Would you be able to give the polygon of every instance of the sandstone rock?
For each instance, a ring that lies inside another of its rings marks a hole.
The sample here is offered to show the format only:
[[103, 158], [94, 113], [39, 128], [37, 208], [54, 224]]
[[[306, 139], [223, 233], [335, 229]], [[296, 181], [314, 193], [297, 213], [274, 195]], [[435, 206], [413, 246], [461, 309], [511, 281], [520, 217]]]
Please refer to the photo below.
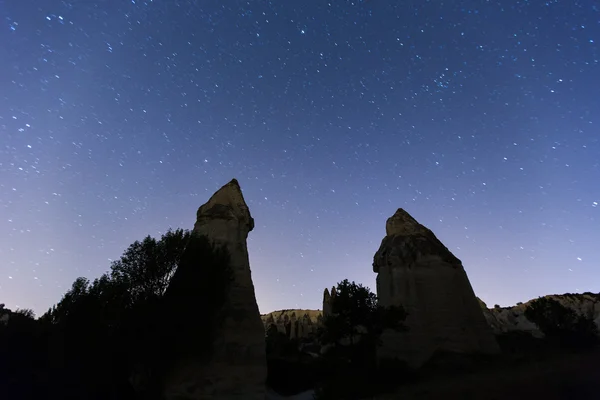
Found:
[[224, 246], [228, 249], [233, 276], [228, 300], [223, 311], [224, 322], [217, 330], [216, 340], [213, 345], [213, 355], [208, 362], [197, 360], [183, 360], [166, 379], [164, 397], [169, 400], [205, 399], [224, 400], [265, 400], [265, 384], [267, 373], [265, 346], [265, 333], [256, 301], [249, 263], [246, 240], [249, 232], [254, 228], [254, 221], [245, 202], [238, 182], [234, 179], [216, 192], [197, 212], [197, 220], [193, 230], [198, 234], [205, 235], [216, 245]]
[[[524, 314], [526, 309], [533, 299], [525, 303], [521, 303], [511, 307], [504, 307], [488, 309], [482, 301], [482, 308], [487, 321], [492, 328], [494, 333], [498, 334], [515, 331], [522, 331], [530, 333], [533, 337], [543, 337], [544, 335], [535, 324], [527, 319]], [[543, 297], [554, 299], [564, 306], [572, 309], [576, 312], [594, 320], [594, 321], [600, 329], [600, 294], [588, 293], [578, 294], [548, 295]]]
[[332, 286], [331, 292], [326, 287], [323, 297], [323, 311], [319, 310], [292, 309], [275, 311], [261, 316], [266, 332], [272, 324], [278, 331], [284, 334], [290, 339], [294, 338], [303, 339], [316, 336], [318, 330], [322, 325], [323, 318], [331, 314], [331, 304], [332, 298], [336, 296], [336, 288]]
[[385, 331], [382, 337], [383, 344], [378, 353], [379, 358], [396, 358], [406, 361], [411, 367], [418, 367], [428, 360], [437, 350], [460, 353], [498, 353], [499, 348], [482, 312], [461, 262], [437, 238], [432, 231], [420, 224], [403, 209], [399, 209], [386, 223], [386, 236], [374, 257], [373, 269], [377, 274], [377, 294], [381, 306], [402, 305], [408, 314], [406, 324], [410, 329], [406, 332]]
[[332, 314], [332, 299], [337, 295], [335, 286], [333, 287], [332, 288], [330, 293], [327, 287], [324, 291], [323, 302], [323, 316], [325, 317]]
[[303, 339], [313, 337], [316, 335], [318, 329], [321, 325], [323, 316], [321, 310], [313, 310], [294, 309], [290, 310], [281, 310], [272, 312], [267, 314], [261, 315], [265, 330], [268, 330], [271, 325], [274, 325], [278, 331], [286, 335], [290, 339], [294, 338], [299, 339]]

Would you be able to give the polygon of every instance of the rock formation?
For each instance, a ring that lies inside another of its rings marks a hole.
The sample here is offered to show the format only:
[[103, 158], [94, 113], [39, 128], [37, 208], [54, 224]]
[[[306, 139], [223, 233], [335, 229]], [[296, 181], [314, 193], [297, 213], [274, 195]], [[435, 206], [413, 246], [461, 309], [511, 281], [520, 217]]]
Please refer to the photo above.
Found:
[[330, 293], [327, 287], [324, 291], [323, 302], [323, 316], [325, 317], [332, 314], [332, 299], [337, 295], [335, 286], [333, 287], [332, 288]]
[[[490, 309], [482, 302], [480, 303], [484, 312], [485, 317], [495, 334], [498, 334], [515, 331], [521, 331], [530, 333], [533, 337], [544, 337], [537, 325], [527, 319], [524, 314], [526, 309], [532, 300], [525, 303], [520, 303], [511, 307], [495, 307]], [[577, 313], [593, 319], [600, 330], [600, 294], [588, 293], [576, 294], [550, 295], [543, 297], [554, 299], [566, 307], [572, 309]]]
[[275, 325], [278, 331], [284, 334], [290, 339], [301, 339], [314, 337], [318, 330], [322, 326], [323, 318], [332, 313], [331, 304], [332, 298], [336, 297], [336, 288], [332, 287], [330, 292], [328, 288], [324, 289], [323, 302], [323, 311], [319, 310], [290, 309], [286, 310], [275, 311], [261, 316], [266, 332], [271, 325]]
[[238, 182], [234, 179], [220, 189], [203, 205], [198, 209], [194, 232], [207, 236], [210, 241], [217, 245], [226, 247], [230, 255], [230, 264], [233, 276], [228, 299], [223, 310], [224, 316], [223, 324], [217, 328], [216, 340], [213, 344], [213, 355], [209, 361], [193, 360], [184, 360], [166, 377], [164, 398], [170, 400], [201, 399], [228, 400], [265, 400], [265, 384], [267, 373], [265, 347], [265, 333], [256, 301], [249, 263], [246, 240], [249, 232], [254, 228], [254, 221], [245, 202]]
[[268, 330], [271, 325], [275, 326], [279, 332], [285, 334], [288, 339], [303, 339], [313, 337], [317, 334], [317, 330], [321, 326], [322, 320], [322, 312], [319, 310], [305, 310], [295, 309], [293, 310], [285, 310], [275, 311], [267, 314], [261, 315], [265, 330]]
[[[533, 337], [543, 337], [537, 326], [526, 318], [524, 314], [526, 308], [532, 300], [509, 307], [500, 307], [488, 308], [484, 302], [477, 298], [487, 323], [492, 330], [494, 334], [501, 334], [506, 332], [519, 331], [530, 333]], [[320, 310], [290, 309], [286, 310], [276, 311], [260, 316], [266, 330], [273, 323], [281, 333], [287, 333], [288, 337], [292, 335], [291, 322], [295, 314], [298, 325], [302, 324], [308, 318], [311, 322], [305, 324], [311, 328], [297, 327], [297, 332], [313, 332], [321, 326], [324, 317], [327, 313]], [[600, 293], [584, 293], [580, 294], [549, 295], [544, 297], [555, 299], [565, 306], [574, 310], [578, 313], [592, 318], [600, 330]], [[330, 289], [325, 289], [323, 303], [324, 310], [328, 310], [331, 299]], [[304, 338], [303, 334], [299, 333], [297, 338]]]
[[499, 348], [482, 312], [461, 262], [439, 241], [432, 231], [420, 224], [403, 209], [399, 209], [386, 223], [386, 236], [374, 257], [373, 269], [377, 274], [377, 294], [381, 306], [402, 305], [408, 314], [406, 324], [410, 329], [406, 332], [385, 331], [381, 338], [383, 343], [378, 353], [379, 358], [397, 358], [405, 361], [412, 367], [422, 366], [437, 350], [460, 353], [498, 353]]

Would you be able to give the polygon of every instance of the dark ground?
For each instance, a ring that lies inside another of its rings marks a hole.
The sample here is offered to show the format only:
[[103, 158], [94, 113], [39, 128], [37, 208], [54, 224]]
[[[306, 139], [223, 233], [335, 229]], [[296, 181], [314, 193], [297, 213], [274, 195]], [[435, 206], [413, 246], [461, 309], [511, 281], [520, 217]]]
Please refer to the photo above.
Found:
[[377, 400], [407, 399], [440, 400], [456, 399], [465, 400], [551, 400], [600, 399], [600, 348], [577, 353], [563, 353], [549, 355], [538, 360], [518, 361], [507, 359], [497, 364], [485, 367], [478, 371], [447, 375], [435, 375], [411, 385], [404, 386], [393, 394], [376, 397]]

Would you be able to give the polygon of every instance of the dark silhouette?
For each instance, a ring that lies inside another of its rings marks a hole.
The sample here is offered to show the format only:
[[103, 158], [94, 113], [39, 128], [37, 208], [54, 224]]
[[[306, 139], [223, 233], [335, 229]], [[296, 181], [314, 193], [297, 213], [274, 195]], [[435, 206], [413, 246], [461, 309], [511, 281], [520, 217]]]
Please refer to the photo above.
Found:
[[560, 346], [571, 348], [588, 348], [598, 344], [598, 328], [591, 317], [576, 313], [573, 309], [564, 306], [555, 299], [544, 297], [540, 297], [530, 303], [525, 311], [526, 318], [535, 323], [545, 336], [548, 341], [553, 341]]
[[351, 346], [362, 341], [368, 341], [372, 345], [377, 344], [380, 336], [384, 329], [394, 329], [401, 330], [405, 328], [402, 324], [407, 316], [402, 307], [393, 307], [385, 308], [377, 305], [377, 296], [361, 284], [351, 283], [346, 279], [338, 283], [335, 294], [332, 298], [331, 305], [332, 314], [324, 317], [324, 326], [322, 330], [320, 339], [323, 344], [330, 344], [337, 346], [344, 340], [348, 341]]
[[[227, 251], [211, 244], [207, 238], [183, 230], [167, 231], [159, 240], [149, 237], [131, 244], [119, 260], [112, 263], [109, 271], [91, 282], [86, 278], [77, 278], [59, 302], [37, 320], [31, 310], [24, 309], [12, 311], [0, 303], [0, 392], [3, 398], [19, 400], [48, 398], [106, 400], [136, 399], [145, 400], [161, 400], [163, 378], [174, 364], [186, 356], [201, 360], [210, 358], [216, 327], [220, 324], [232, 277]], [[535, 338], [525, 332], [507, 332], [498, 336], [503, 355], [490, 360], [473, 357], [445, 360], [416, 372], [399, 362], [378, 360], [376, 353], [384, 329], [403, 330], [406, 314], [401, 307], [383, 308], [378, 305], [376, 295], [362, 285], [344, 280], [338, 284], [317, 336], [290, 339], [290, 330], [280, 333], [275, 325], [268, 327], [265, 337], [269, 372], [267, 384], [281, 394], [293, 394], [316, 387], [316, 399], [358, 399], [396, 390], [403, 383], [422, 383], [435, 399], [435, 390], [448, 398], [466, 398], [461, 393], [488, 393], [484, 374], [515, 383], [497, 386], [505, 398], [523, 398], [531, 390], [545, 390], [563, 398], [591, 395], [596, 386], [598, 329], [589, 315], [582, 315], [550, 298], [540, 298], [531, 302], [524, 314], [546, 335], [544, 339]], [[533, 371], [539, 375], [532, 384], [515, 380], [515, 370], [524, 376]], [[465, 372], [471, 374], [481, 373], [480, 384], [472, 386], [463, 376]], [[435, 378], [456, 378], [451, 387], [436, 386]]]
[[[131, 245], [120, 259], [112, 264], [110, 271], [92, 282], [85, 278], [78, 278], [60, 301], [39, 319], [34, 321], [31, 311], [23, 310], [15, 312], [1, 308], [0, 316], [9, 314], [8, 321], [0, 325], [0, 392], [5, 398], [18, 399], [51, 398], [74, 399], [161, 399], [161, 378], [169, 367], [184, 351], [198, 357], [209, 357], [215, 326], [228, 291], [230, 275], [228, 252], [210, 244], [206, 237], [195, 235], [188, 231], [167, 231], [159, 240], [148, 237]], [[196, 345], [193, 349], [180, 349], [181, 337], [193, 334]], [[194, 284], [193, 296], [185, 288]]]
[[[370, 289], [354, 282], [350, 282], [346, 279], [337, 284], [335, 295], [331, 297], [331, 314], [325, 316], [320, 336], [321, 343], [330, 348], [325, 352], [323, 370], [327, 372], [316, 393], [316, 399], [356, 399], [389, 389], [390, 380], [386, 378], [390, 369], [401, 375], [405, 370], [403, 365], [392, 363], [380, 364], [377, 359], [377, 347], [380, 343], [380, 337], [385, 329], [405, 330], [403, 323], [407, 315], [402, 307], [392, 307], [386, 308], [378, 306], [377, 297]], [[393, 382], [402, 381], [399, 375]]]
[[321, 375], [321, 366], [315, 358], [299, 348], [305, 344], [309, 343], [311, 339], [290, 339], [286, 333], [280, 332], [274, 324], [267, 329], [266, 338], [267, 368], [268, 367], [267, 385], [281, 395], [293, 395], [308, 390], [313, 389], [317, 383]]

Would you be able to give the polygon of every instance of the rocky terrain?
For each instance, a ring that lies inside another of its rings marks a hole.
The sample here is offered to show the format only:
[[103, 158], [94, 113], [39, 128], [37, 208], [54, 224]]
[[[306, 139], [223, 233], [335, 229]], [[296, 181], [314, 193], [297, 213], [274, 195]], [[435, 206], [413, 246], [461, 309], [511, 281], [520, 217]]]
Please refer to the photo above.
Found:
[[281, 310], [272, 312], [267, 314], [261, 315], [261, 319], [266, 330], [272, 325], [276, 327], [278, 331], [285, 334], [289, 339], [306, 338], [317, 333], [317, 330], [321, 323], [323, 316], [321, 310], [307, 310], [296, 309], [292, 310]]
[[[543, 337], [537, 326], [526, 318], [524, 314], [527, 307], [532, 300], [509, 307], [497, 307], [491, 308], [487, 307], [485, 303], [480, 300], [480, 304], [484, 311], [485, 318], [496, 334], [514, 331], [522, 331], [527, 332], [536, 337]], [[543, 297], [554, 299], [559, 302], [564, 306], [593, 319], [597, 326], [600, 328], [600, 293], [596, 294], [587, 292], [589, 293], [576, 294], [548, 295]]]
[[[543, 336], [535, 324], [528, 320], [524, 315], [525, 310], [529, 303], [535, 299], [509, 307], [496, 307], [490, 308], [482, 301], [478, 299], [485, 318], [495, 334], [499, 334], [514, 331], [521, 331], [530, 333], [535, 337], [541, 337]], [[555, 299], [565, 306], [570, 308], [579, 313], [593, 318], [597, 326], [600, 328], [600, 293], [588, 293], [574, 294], [570, 293], [564, 294], [543, 296], [543, 297]], [[272, 320], [279, 321], [285, 320], [287, 316], [308, 314], [313, 321], [318, 325], [323, 318], [323, 314], [322, 310], [304, 310], [288, 309], [260, 315], [266, 330], [268, 328]], [[279, 326], [284, 326], [283, 322], [278, 322]]]

